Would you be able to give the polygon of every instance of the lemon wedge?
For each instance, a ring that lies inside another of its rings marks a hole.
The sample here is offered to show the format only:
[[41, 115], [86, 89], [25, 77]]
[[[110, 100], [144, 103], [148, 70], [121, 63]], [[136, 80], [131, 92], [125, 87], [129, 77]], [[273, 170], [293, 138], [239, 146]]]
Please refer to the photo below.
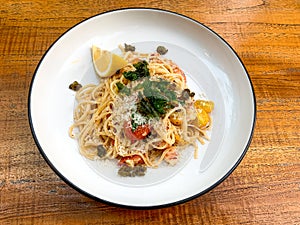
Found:
[[111, 76], [116, 73], [116, 71], [122, 68], [128, 64], [128, 62], [121, 57], [111, 52], [106, 50], [102, 50], [102, 49], [94, 45], [92, 47], [92, 58], [94, 67], [97, 74], [102, 78], [110, 77]]

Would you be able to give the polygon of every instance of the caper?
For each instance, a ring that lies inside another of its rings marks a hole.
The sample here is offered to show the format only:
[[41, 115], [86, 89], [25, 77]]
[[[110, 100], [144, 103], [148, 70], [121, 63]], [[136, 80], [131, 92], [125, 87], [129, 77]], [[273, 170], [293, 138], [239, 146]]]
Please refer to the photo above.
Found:
[[124, 43], [126, 44], [124, 44], [125, 48], [125, 52], [131, 51], [134, 52], [135, 50], [135, 46]]
[[190, 97], [194, 97], [195, 95], [195, 93], [194, 92], [190, 92]]
[[168, 51], [168, 49], [163, 46], [158, 46], [156, 50], [160, 55], [165, 55]]
[[130, 177], [131, 175], [132, 168], [126, 165], [122, 166], [118, 171], [118, 174], [123, 177]]
[[125, 165], [121, 167], [118, 171], [118, 175], [119, 175], [123, 177], [131, 177], [140, 176], [144, 176], [147, 169], [147, 167], [139, 165], [135, 166], [136, 167], [132, 167]]
[[77, 91], [83, 86], [80, 84], [76, 81], [75, 81], [69, 85], [69, 89], [74, 90], [72, 91]]
[[190, 90], [188, 89], [184, 89], [181, 94], [181, 99], [186, 100], [190, 97]]
[[137, 166], [133, 168], [133, 172], [132, 173], [136, 176], [144, 176], [147, 169], [145, 166]]
[[101, 158], [105, 157], [106, 153], [106, 149], [101, 145], [98, 145], [97, 148], [97, 155]]

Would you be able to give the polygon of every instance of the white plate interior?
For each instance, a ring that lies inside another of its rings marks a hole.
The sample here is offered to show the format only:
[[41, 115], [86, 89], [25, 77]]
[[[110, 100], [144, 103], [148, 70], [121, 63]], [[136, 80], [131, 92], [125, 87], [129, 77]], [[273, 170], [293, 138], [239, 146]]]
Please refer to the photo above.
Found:
[[[34, 135], [43, 154], [59, 174], [82, 191], [102, 200], [121, 205], [140, 207], [152, 207], [171, 204], [190, 198], [211, 188], [231, 172], [243, 155], [250, 141], [253, 129], [255, 117], [255, 100], [250, 80], [243, 66], [236, 55], [228, 45], [214, 33], [200, 24], [183, 16], [165, 11], [142, 9], [128, 9], [105, 13], [85, 21], [74, 27], [61, 37], [49, 50], [39, 65], [32, 83], [30, 97], [30, 116]], [[68, 136], [68, 130], [73, 120], [74, 97], [75, 93], [68, 89], [68, 85], [76, 79], [84, 84], [98, 82], [92, 66], [90, 51], [91, 44], [95, 44], [101, 47], [118, 53], [117, 46], [124, 43], [133, 43], [140, 52], [153, 52], [158, 45], [165, 45], [169, 50], [166, 57], [172, 59], [186, 72], [189, 86], [200, 96], [215, 101], [215, 108], [213, 114], [213, 127], [210, 133], [211, 141], [199, 146], [199, 158], [195, 160], [192, 156], [192, 151], [187, 152], [182, 161], [175, 167], [165, 167], [155, 170], [148, 170], [146, 176], [141, 178], [121, 178], [116, 175], [115, 169], [110, 171], [111, 165], [104, 166], [98, 162], [86, 160], [79, 154], [77, 142]]]

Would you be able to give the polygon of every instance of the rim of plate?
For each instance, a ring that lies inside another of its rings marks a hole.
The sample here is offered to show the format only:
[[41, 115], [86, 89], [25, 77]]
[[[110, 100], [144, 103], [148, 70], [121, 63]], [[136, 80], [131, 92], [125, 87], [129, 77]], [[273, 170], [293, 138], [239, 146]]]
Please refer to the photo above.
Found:
[[[61, 179], [71, 187], [80, 193], [90, 198], [104, 203], [109, 205], [126, 208], [137, 209], [155, 209], [168, 207], [173, 206], [180, 204], [185, 203], [198, 197], [210, 191], [223, 182], [237, 167], [240, 163], [244, 157], [251, 143], [253, 137], [256, 120], [257, 109], [256, 106], [256, 99], [254, 90], [253, 85], [248, 72], [244, 64], [236, 52], [220, 35], [210, 28], [202, 23], [198, 21], [180, 13], [168, 10], [158, 8], [140, 7], [130, 7], [126, 8], [115, 9], [107, 11], [94, 15], [83, 20], [74, 25], [61, 34], [48, 48], [43, 55], [37, 65], [31, 80], [29, 88], [28, 97], [28, 116], [29, 124], [33, 138], [38, 149], [40, 153], [44, 159], [50, 167]], [[179, 17], [184, 18], [199, 25], [200, 27], [204, 28], [209, 31], [214, 35], [229, 48], [232, 52], [237, 57], [238, 61], [244, 70], [247, 76], [252, 95], [253, 105], [253, 110], [252, 125], [248, 140], [240, 156], [230, 170], [227, 171], [225, 175], [216, 182], [204, 190], [198, 193], [186, 198], [169, 203], [146, 206], [142, 206], [130, 205], [122, 204], [102, 199], [87, 192], [79, 187], [73, 183], [58, 170], [50, 160], [47, 156], [42, 147], [37, 137], [33, 124], [33, 120], [31, 112], [31, 96], [34, 83], [38, 70], [44, 59], [50, 50], [63, 36], [76, 27], [81, 24], [96, 17], [100, 17], [106, 14], [117, 12], [130, 11], [130, 10], [134, 11], [139, 10], [147, 12], [160, 12], [167, 13]]]

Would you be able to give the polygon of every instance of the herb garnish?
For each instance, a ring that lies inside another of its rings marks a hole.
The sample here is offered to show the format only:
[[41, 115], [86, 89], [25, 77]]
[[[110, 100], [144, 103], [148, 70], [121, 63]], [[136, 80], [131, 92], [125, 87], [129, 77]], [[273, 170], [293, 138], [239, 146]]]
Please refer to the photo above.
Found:
[[143, 88], [141, 89], [143, 90], [139, 92], [139, 96], [140, 100], [137, 104], [137, 109], [140, 114], [148, 118], [157, 118], [162, 116], [166, 113], [168, 109], [173, 109], [178, 103], [177, 99], [176, 94], [170, 87], [173, 85], [168, 81], [161, 79], [156, 80], [158, 81], [152, 81], [147, 78], [141, 84], [135, 87]]
[[136, 70], [134, 71], [128, 71], [123, 73], [123, 76], [127, 79], [131, 81], [134, 81], [141, 78], [150, 76], [149, 70], [147, 66], [148, 66], [147, 60], [146, 62], [145, 60], [134, 64], [132, 65], [134, 66]]
[[[132, 71], [123, 72], [123, 76], [127, 79], [131, 81], [135, 81], [141, 79], [134, 87], [129, 88], [120, 82], [116, 83], [117, 86], [120, 92], [126, 94], [127, 96], [134, 92], [137, 93], [138, 98], [138, 102], [136, 103], [137, 113], [144, 117], [146, 119], [163, 117], [167, 112], [168, 110], [173, 108], [180, 104], [184, 104], [184, 102], [188, 97], [191, 93], [186, 90], [187, 93], [182, 93], [182, 96], [177, 97], [175, 90], [177, 85], [161, 78], [154, 80], [150, 80], [150, 75], [147, 61], [140, 61], [140, 62], [133, 64], [136, 70]], [[136, 127], [138, 125], [133, 122], [133, 127]]]
[[117, 82], [116, 85], [120, 93], [124, 93], [125, 95], [129, 96], [131, 92], [130, 93], [130, 89], [120, 82]]

